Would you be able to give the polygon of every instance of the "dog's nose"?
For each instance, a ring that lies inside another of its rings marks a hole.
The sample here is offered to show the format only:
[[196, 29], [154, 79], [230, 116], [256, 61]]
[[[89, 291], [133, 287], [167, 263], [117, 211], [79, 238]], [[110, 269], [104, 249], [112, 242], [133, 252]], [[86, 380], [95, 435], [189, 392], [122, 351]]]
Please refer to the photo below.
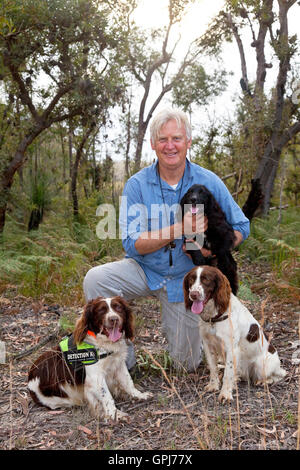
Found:
[[191, 300], [197, 300], [199, 297], [199, 292], [195, 291], [191, 291], [189, 295], [190, 295]]
[[119, 317], [116, 315], [113, 315], [109, 316], [107, 320], [108, 320], [108, 324], [111, 326], [113, 326], [119, 323]]

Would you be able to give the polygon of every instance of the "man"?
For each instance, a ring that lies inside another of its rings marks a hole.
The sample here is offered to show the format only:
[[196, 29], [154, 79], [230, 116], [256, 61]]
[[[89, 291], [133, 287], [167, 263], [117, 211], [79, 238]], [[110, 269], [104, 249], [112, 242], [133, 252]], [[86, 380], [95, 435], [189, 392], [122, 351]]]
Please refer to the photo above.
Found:
[[[183, 225], [185, 233], [195, 233], [193, 221], [189, 212], [181, 222], [175, 219], [175, 208], [187, 190], [194, 184], [202, 184], [213, 193], [233, 228], [236, 236], [235, 247], [249, 236], [249, 222], [230, 194], [223, 182], [212, 172], [188, 161], [186, 157], [191, 144], [191, 129], [187, 116], [179, 110], [165, 109], [154, 118], [150, 128], [152, 149], [156, 152], [157, 161], [134, 175], [128, 180], [123, 193], [120, 214], [120, 225], [126, 257], [122, 260], [92, 268], [87, 274], [84, 281], [84, 291], [87, 300], [102, 295], [106, 297], [121, 295], [128, 300], [138, 297], [154, 295], [160, 300], [162, 316], [162, 331], [168, 342], [168, 350], [176, 366], [185, 368], [189, 371], [195, 370], [201, 361], [202, 355], [202, 344], [199, 333], [197, 316], [186, 310], [183, 301], [182, 283], [184, 275], [194, 267], [192, 260], [185, 253], [183, 247]], [[206, 231], [207, 221], [199, 212], [196, 216], [197, 231]], [[127, 363], [129, 370], [135, 363], [134, 351], [131, 347]], [[207, 250], [201, 249], [204, 256], [210, 254]]]

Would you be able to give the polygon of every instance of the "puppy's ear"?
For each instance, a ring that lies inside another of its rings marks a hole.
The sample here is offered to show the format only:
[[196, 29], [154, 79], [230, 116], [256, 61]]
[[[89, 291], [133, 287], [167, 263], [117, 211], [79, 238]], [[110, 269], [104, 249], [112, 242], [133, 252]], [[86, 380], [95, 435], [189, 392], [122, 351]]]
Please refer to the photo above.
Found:
[[128, 339], [133, 340], [134, 338], [134, 316], [132, 310], [128, 304], [122, 297], [118, 297], [118, 301], [122, 306], [125, 313], [125, 319], [124, 328], [125, 338]]
[[73, 334], [75, 343], [78, 344], [82, 342], [87, 334], [87, 331], [90, 329], [89, 324], [94, 311], [95, 304], [94, 300], [90, 300], [86, 305], [83, 312], [81, 316], [77, 321], [75, 327], [74, 333]]
[[192, 303], [189, 297], [189, 273], [187, 273], [184, 278], [183, 283], [183, 287], [184, 299], [185, 307], [187, 310], [191, 308]]
[[228, 308], [230, 303], [231, 289], [230, 284], [227, 278], [219, 269], [215, 268], [216, 269], [216, 273], [215, 277], [216, 287], [213, 294], [213, 299], [219, 314], [223, 314]]

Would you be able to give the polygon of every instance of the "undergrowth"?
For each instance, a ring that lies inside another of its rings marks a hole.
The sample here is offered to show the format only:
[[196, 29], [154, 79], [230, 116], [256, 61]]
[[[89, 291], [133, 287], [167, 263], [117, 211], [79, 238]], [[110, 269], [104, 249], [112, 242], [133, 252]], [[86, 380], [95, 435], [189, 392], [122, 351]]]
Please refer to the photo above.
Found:
[[8, 296], [10, 292], [51, 302], [57, 302], [69, 305], [78, 302], [82, 303], [83, 299], [82, 281], [88, 269], [95, 265], [109, 261], [121, 253], [121, 242], [117, 240], [99, 240], [96, 235], [97, 217], [87, 218], [75, 221], [60, 214], [49, 212], [40, 225], [39, 229], [28, 232], [25, 224], [19, 222], [9, 216], [6, 224], [2, 242], [0, 246], [0, 291], [5, 291]]
[[278, 211], [272, 211], [268, 217], [263, 219], [258, 218], [253, 220], [251, 224], [251, 233], [246, 242], [241, 245], [240, 249], [240, 253], [248, 258], [251, 262], [256, 263], [263, 261], [269, 263], [272, 271], [276, 278], [286, 290], [288, 286], [292, 291], [300, 287], [300, 267], [299, 262], [300, 242], [299, 238], [300, 224], [299, 210], [296, 208], [290, 208], [281, 213], [281, 219], [280, 223]]
[[[96, 235], [96, 228], [98, 220], [95, 214], [95, 207], [92, 200], [83, 217], [75, 221], [70, 217], [66, 217], [63, 208], [59, 212], [49, 211], [38, 229], [28, 232], [26, 224], [21, 223], [9, 216], [6, 224], [2, 242], [0, 246], [0, 291], [6, 291], [8, 296], [10, 291], [22, 295], [70, 305], [76, 302], [82, 303], [83, 299], [82, 283], [84, 276], [90, 267], [116, 259], [122, 255], [122, 246], [120, 240], [99, 240]], [[281, 223], [278, 223], [278, 212], [274, 211], [266, 219], [254, 219], [251, 225], [251, 234], [245, 243], [241, 245], [239, 255], [253, 263], [268, 262], [279, 284], [279, 288], [290, 289], [292, 294], [298, 290], [300, 283], [299, 254], [299, 237], [300, 221], [297, 209], [293, 208], [283, 212]], [[243, 280], [240, 290], [241, 297], [247, 298], [252, 291]], [[278, 289], [278, 285], [274, 285], [273, 289]]]

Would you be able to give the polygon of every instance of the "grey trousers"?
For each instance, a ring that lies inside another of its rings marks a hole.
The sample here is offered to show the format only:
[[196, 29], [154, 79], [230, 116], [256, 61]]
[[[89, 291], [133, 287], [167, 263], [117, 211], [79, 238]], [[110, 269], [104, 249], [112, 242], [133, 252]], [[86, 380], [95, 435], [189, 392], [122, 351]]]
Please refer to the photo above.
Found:
[[[89, 270], [84, 279], [83, 285], [86, 301], [90, 300], [99, 296], [108, 297], [119, 295], [128, 301], [139, 297], [143, 297], [153, 295], [157, 297], [161, 303], [162, 325], [162, 330], [163, 334], [167, 340], [169, 353], [174, 363], [175, 367], [179, 368], [184, 367], [187, 371], [192, 371], [196, 369], [201, 361], [202, 357], [202, 342], [199, 334], [198, 319], [196, 315], [185, 309], [184, 303], [172, 303], [168, 302], [167, 293], [164, 288], [155, 291], [151, 291], [147, 284], [146, 277], [143, 270], [135, 260], [128, 258], [123, 259], [123, 260], [100, 265]], [[132, 342], [129, 348], [127, 362], [127, 366], [130, 370], [135, 364], [135, 356]]]

